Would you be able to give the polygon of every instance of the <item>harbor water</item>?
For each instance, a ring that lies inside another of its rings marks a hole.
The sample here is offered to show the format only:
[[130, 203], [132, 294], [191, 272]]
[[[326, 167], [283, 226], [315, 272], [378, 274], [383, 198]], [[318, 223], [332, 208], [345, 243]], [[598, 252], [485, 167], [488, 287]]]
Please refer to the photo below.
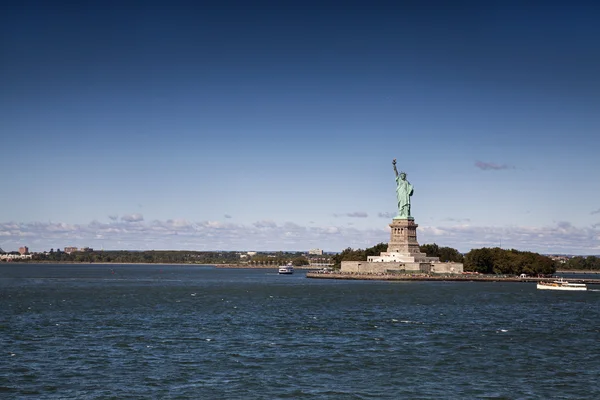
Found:
[[474, 282], [398, 282], [323, 280], [307, 279], [301, 269], [290, 275], [278, 275], [276, 269], [218, 269], [208, 266], [158, 265], [46, 265], [0, 264], [0, 398], [13, 399], [461, 399], [470, 398], [505, 399], [600, 399], [600, 291], [576, 292], [539, 291], [534, 283]]

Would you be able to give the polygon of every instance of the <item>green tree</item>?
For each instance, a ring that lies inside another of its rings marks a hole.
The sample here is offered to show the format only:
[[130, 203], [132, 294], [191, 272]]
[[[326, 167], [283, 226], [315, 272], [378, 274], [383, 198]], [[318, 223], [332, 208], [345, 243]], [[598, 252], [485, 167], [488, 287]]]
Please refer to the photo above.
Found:
[[488, 273], [492, 273], [493, 269], [493, 258], [491, 253], [491, 249], [487, 248], [483, 248], [481, 249], [474, 249], [469, 252], [465, 255], [464, 262], [464, 270], [469, 271], [487, 274]]
[[514, 249], [508, 250], [497, 248], [484, 248], [480, 249], [474, 249], [467, 253], [464, 258], [464, 270], [488, 274], [513, 274], [517, 275], [523, 273], [531, 275], [540, 274], [553, 274], [556, 270], [556, 265], [553, 260], [548, 257], [536, 253], [519, 251]]
[[292, 260], [292, 264], [295, 266], [300, 266], [309, 265], [309, 262], [307, 258], [303, 256], [298, 256]]
[[379, 256], [381, 252], [386, 252], [387, 250], [388, 244], [382, 242], [370, 248], [365, 249], [365, 255], [366, 257], [373, 256]]
[[440, 257], [440, 250], [438, 245], [434, 243], [432, 244], [425, 244], [420, 246], [420, 251], [424, 253], [429, 257]]
[[420, 246], [420, 251], [424, 253], [429, 257], [439, 257], [440, 261], [445, 262], [458, 262], [462, 263], [464, 260], [464, 256], [457, 250], [453, 248], [447, 247], [440, 247], [435, 243], [431, 244], [427, 244]]

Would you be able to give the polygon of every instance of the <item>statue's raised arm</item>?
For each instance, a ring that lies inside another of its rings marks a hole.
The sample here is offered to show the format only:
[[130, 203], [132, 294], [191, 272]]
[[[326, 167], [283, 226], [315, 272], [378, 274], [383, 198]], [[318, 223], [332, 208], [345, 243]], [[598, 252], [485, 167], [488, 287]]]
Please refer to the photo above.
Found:
[[394, 158], [392, 163], [393, 165], [393, 167], [396, 177], [398, 176], [398, 173], [396, 165], [396, 159]]

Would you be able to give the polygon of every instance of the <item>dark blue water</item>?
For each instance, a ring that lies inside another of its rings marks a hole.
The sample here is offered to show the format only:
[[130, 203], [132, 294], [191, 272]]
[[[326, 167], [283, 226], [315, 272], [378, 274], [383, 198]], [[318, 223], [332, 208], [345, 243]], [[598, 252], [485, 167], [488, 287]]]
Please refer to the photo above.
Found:
[[0, 264], [0, 397], [14, 399], [285, 399], [440, 399], [486, 398], [491, 399], [600, 399], [600, 292], [553, 292], [536, 290], [534, 283], [383, 282], [319, 280], [307, 279], [301, 270], [290, 276], [278, 276], [275, 270], [240, 270], [187, 266], [56, 265]]

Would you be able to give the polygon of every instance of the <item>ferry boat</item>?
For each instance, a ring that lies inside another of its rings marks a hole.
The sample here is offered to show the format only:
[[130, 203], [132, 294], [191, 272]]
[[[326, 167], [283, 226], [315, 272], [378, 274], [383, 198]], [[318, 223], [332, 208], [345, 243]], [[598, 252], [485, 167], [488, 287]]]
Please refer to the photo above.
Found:
[[552, 282], [541, 281], [537, 283], [537, 289], [548, 290], [553, 290], [574, 291], [586, 291], [588, 287], [584, 284], [580, 283], [571, 283], [567, 281], [560, 277], [560, 280], [556, 280]]
[[290, 261], [287, 265], [281, 266], [279, 267], [278, 272], [280, 274], [293, 274], [294, 270], [293, 266], [291, 262]]

